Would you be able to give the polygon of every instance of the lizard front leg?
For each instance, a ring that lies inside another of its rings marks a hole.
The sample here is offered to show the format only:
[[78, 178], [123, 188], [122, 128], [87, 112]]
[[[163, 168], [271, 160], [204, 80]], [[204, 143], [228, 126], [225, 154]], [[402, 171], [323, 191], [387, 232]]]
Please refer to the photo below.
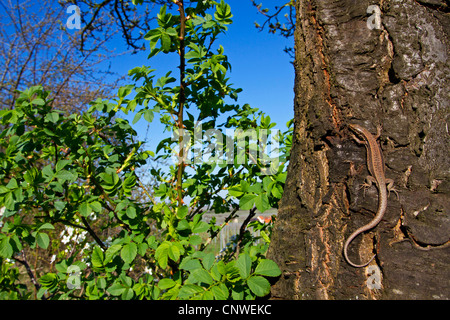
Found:
[[364, 193], [363, 191], [364, 196], [367, 189], [369, 189], [373, 184], [377, 185], [377, 183], [376, 179], [372, 176], [368, 175], [365, 180], [365, 182], [361, 185], [360, 189], [364, 188]]

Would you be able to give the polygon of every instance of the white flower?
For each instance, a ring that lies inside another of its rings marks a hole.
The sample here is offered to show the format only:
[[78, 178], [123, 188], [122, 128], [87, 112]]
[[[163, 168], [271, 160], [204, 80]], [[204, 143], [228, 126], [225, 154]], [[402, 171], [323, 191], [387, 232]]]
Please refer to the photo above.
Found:
[[[0, 220], [3, 215], [6, 209], [7, 208], [3, 206], [3, 207], [0, 208]], [[3, 223], [1, 220], [0, 223], [0, 229], [3, 225]]]
[[55, 253], [54, 256], [53, 254], [50, 261], [50, 265], [51, 264], [55, 261], [56, 257]]
[[147, 274], [152, 275], [153, 274], [152, 269], [147, 267], [148, 266], [145, 266], [144, 271], [144, 273], [149, 273]]
[[69, 226], [68, 228], [66, 225], [66, 229], [68, 233], [68, 234], [70, 238], [73, 234], [74, 230], [74, 228]]
[[70, 241], [71, 237], [69, 236], [64, 236], [62, 240], [60, 241], [64, 244], [66, 244]]

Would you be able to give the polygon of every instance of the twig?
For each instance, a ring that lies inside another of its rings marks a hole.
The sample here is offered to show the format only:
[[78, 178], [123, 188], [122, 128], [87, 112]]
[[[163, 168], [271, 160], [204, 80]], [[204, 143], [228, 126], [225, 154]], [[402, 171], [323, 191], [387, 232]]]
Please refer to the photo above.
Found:
[[[184, 105], [186, 98], [184, 76], [185, 78], [185, 35], [186, 19], [183, 0], [176, 0], [175, 3], [179, 7], [178, 11], [180, 12], [180, 30], [179, 39], [180, 43], [179, 47], [180, 65], [179, 64], [180, 71], [180, 84], [179, 101], [178, 118], [178, 122], [177, 126], [180, 131], [183, 127], [183, 119]], [[184, 155], [184, 151], [182, 147], [183, 137], [180, 133], [179, 138], [179, 145], [180, 149], [179, 154], [179, 160], [180, 162], [178, 166], [177, 179], [176, 187], [178, 194], [178, 205], [180, 208], [183, 203], [182, 193], [182, 178], [185, 164], [183, 160]]]
[[22, 248], [21, 252], [23, 257], [23, 260], [22, 260], [18, 258], [14, 257], [14, 260], [18, 262], [24, 266], [31, 281], [35, 287], [36, 291], [38, 291], [39, 290], [41, 286], [37, 281], [35, 276], [28, 263], [25, 252]]
[[256, 212], [256, 206], [249, 211], [249, 214], [242, 224], [240, 228], [239, 235], [237, 243], [238, 244], [237, 247], [241, 247], [242, 241], [245, 231], [246, 228], [251, 219], [255, 216]]
[[86, 227], [87, 232], [90, 234], [103, 250], [106, 250], [107, 248], [103, 242], [101, 240], [91, 228], [88, 222], [85, 217], [81, 217], [83, 222]]

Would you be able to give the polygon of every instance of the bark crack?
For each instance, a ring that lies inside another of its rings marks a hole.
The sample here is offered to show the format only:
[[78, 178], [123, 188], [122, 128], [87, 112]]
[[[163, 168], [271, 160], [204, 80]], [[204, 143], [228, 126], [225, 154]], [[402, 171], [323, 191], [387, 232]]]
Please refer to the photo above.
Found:
[[390, 246], [396, 243], [404, 242], [405, 241], [409, 241], [415, 248], [419, 250], [426, 251], [437, 249], [442, 249], [450, 247], [450, 239], [442, 243], [436, 244], [432, 244], [421, 241], [416, 238], [410, 229], [406, 224], [406, 219], [405, 214], [403, 210], [401, 210], [400, 217], [394, 229], [394, 238], [389, 244]]
[[426, 8], [439, 11], [443, 13], [448, 13], [450, 12], [450, 8], [446, 3], [442, 2], [440, 4], [430, 3], [426, 2], [422, 0], [415, 0], [416, 3]]

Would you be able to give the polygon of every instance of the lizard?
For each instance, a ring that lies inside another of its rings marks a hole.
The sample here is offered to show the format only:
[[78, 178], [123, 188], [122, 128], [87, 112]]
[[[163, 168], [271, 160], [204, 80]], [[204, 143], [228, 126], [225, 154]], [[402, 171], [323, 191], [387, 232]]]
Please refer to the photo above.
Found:
[[369, 187], [374, 183], [378, 189], [378, 208], [375, 216], [372, 221], [356, 230], [349, 236], [344, 245], [343, 253], [347, 262], [354, 267], [362, 267], [366, 266], [375, 258], [376, 254], [366, 263], [359, 265], [353, 263], [350, 260], [347, 253], [349, 245], [354, 238], [360, 234], [377, 226], [382, 219], [387, 209], [388, 192], [393, 191], [398, 195], [393, 186], [394, 180], [385, 178], [385, 167], [382, 152], [376, 140], [381, 134], [381, 126], [377, 126], [377, 135], [373, 136], [368, 130], [356, 124], [349, 124], [348, 126], [351, 131], [364, 140], [361, 140], [353, 134], [353, 138], [357, 143], [365, 145], [367, 152], [367, 166], [370, 174], [363, 185], [363, 187]]

